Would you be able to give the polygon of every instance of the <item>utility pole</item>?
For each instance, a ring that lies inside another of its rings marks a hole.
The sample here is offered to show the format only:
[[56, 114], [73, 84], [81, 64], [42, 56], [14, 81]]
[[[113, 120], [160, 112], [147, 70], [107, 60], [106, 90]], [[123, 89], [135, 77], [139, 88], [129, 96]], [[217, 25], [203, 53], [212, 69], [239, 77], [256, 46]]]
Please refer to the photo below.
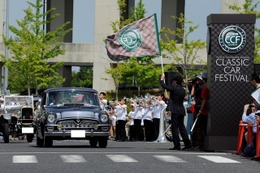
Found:
[[[4, 26], [5, 30], [5, 35], [8, 40], [9, 38], [9, 0], [5, 0], [5, 28]], [[3, 90], [3, 94], [6, 95], [10, 93], [10, 91], [8, 89], [8, 68], [6, 67], [4, 67], [4, 75]], [[5, 48], [5, 58], [8, 59], [9, 57], [9, 50], [6, 45]]]

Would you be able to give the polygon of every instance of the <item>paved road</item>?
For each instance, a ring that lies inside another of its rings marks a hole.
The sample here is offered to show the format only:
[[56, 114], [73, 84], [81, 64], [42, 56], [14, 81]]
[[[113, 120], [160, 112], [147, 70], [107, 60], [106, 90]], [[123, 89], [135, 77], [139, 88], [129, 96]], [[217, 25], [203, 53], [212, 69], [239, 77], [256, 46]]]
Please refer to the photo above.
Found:
[[242, 172], [253, 173], [258, 172], [260, 165], [260, 161], [255, 161], [227, 152], [208, 152], [186, 151], [171, 151], [167, 149], [173, 146], [172, 144], [167, 142], [163, 143], [151, 142], [119, 142], [109, 141], [107, 148], [90, 148], [88, 141], [78, 141], [54, 141], [54, 147], [50, 148], [42, 148], [36, 147], [35, 141], [29, 144], [24, 141], [10, 141], [9, 145], [0, 141], [0, 173], [6, 172], [11, 173], [23, 172], [40, 173], [44, 172], [47, 173], [71, 173], [104, 172], [108, 173], [135, 172], [161, 172], [165, 173], [169, 172], [184, 173], [201, 173], [238, 172]]

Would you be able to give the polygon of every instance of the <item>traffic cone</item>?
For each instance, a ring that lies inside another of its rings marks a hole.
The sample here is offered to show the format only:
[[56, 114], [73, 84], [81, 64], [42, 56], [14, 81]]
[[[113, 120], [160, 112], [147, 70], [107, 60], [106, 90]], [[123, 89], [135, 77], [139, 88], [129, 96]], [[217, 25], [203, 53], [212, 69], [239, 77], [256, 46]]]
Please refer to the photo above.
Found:
[[243, 138], [245, 129], [244, 129], [246, 125], [244, 124], [242, 120], [240, 120], [239, 125], [238, 135], [237, 146], [236, 154], [240, 154], [241, 153], [242, 145]]
[[248, 127], [247, 140], [247, 145], [248, 145], [252, 142], [253, 138], [253, 124], [250, 122], [248, 122]]

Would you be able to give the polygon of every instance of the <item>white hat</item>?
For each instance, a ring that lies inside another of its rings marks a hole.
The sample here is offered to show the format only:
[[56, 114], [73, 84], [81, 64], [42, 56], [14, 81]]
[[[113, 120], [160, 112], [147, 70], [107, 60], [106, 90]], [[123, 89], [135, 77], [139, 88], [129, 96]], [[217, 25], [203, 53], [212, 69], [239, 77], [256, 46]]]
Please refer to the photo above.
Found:
[[203, 72], [202, 74], [202, 72], [198, 74], [197, 78], [201, 80], [206, 79], [207, 79], [207, 72]]

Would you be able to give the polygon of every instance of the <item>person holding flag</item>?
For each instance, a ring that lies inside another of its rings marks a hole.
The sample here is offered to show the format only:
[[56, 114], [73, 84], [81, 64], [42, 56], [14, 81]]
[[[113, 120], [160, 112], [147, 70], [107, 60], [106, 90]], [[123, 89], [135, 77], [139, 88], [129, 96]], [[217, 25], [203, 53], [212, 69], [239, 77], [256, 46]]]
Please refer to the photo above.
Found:
[[169, 149], [172, 150], [181, 150], [180, 143], [179, 132], [183, 140], [185, 147], [181, 149], [184, 150], [191, 148], [191, 143], [188, 136], [184, 123], [184, 116], [186, 115], [184, 105], [183, 106], [184, 99], [186, 95], [185, 90], [181, 85], [183, 80], [181, 75], [177, 74], [173, 76], [173, 80], [171, 85], [166, 85], [165, 82], [165, 77], [164, 73], [162, 73], [160, 82], [162, 87], [168, 91], [170, 92], [170, 103], [172, 103], [168, 105], [169, 111], [171, 112], [172, 130], [172, 136], [174, 147]]

